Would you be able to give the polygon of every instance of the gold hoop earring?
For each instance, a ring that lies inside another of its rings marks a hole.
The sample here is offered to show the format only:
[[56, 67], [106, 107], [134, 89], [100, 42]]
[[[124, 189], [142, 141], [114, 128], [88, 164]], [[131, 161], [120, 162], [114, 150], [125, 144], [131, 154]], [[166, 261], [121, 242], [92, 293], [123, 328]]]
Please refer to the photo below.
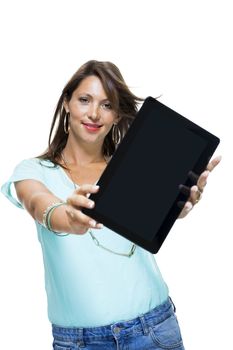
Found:
[[117, 124], [113, 124], [112, 131], [112, 139], [113, 141], [116, 146], [120, 143], [121, 139], [121, 133], [119, 127], [118, 128]]
[[65, 134], [69, 134], [69, 120], [70, 114], [68, 111], [65, 115], [64, 120], [64, 130]]

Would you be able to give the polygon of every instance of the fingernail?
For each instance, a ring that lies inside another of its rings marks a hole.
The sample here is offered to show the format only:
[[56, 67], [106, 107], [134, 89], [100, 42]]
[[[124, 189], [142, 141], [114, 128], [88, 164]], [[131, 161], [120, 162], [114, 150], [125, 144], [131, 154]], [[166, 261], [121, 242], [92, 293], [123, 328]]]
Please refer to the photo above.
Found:
[[88, 222], [90, 223], [89, 224], [92, 226], [96, 226], [96, 221], [92, 220]]
[[93, 202], [89, 202], [89, 208], [93, 208], [95, 203], [92, 201]]
[[99, 189], [99, 185], [95, 185], [94, 187], [93, 185], [93, 189], [96, 189], [94, 190]]
[[186, 206], [185, 204], [185, 209], [186, 211], [190, 211], [192, 209], [192, 205], [191, 204], [187, 204]]
[[98, 226], [101, 230], [103, 228], [103, 224], [100, 224], [99, 222]]

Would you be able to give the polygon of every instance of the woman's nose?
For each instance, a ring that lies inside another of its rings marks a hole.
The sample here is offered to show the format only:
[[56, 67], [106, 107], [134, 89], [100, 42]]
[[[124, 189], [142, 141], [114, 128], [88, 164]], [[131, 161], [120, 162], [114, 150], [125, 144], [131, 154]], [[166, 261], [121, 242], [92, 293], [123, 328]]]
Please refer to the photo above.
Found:
[[99, 106], [94, 104], [91, 106], [90, 107], [90, 108], [88, 112], [88, 116], [93, 119], [95, 120], [99, 118], [100, 117]]

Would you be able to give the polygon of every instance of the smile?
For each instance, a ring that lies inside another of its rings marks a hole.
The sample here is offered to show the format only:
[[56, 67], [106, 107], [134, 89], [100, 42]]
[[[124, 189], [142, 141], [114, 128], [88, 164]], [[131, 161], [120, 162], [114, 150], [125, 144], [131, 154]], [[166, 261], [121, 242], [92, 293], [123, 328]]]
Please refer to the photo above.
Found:
[[98, 131], [101, 127], [102, 125], [87, 123], [82, 123], [87, 130], [90, 131]]

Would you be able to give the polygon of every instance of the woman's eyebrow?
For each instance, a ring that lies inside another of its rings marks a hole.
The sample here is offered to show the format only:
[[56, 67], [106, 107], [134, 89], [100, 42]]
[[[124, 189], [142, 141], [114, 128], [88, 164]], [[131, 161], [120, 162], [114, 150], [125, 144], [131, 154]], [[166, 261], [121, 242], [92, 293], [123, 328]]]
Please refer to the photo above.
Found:
[[[85, 92], [82, 92], [78, 93], [78, 96], [83, 96], [84, 95], [88, 97], [93, 98], [93, 95], [90, 94]], [[101, 102], [108, 101], [109, 101], [109, 98], [107, 97], [105, 98], [104, 98], [100, 100]]]

